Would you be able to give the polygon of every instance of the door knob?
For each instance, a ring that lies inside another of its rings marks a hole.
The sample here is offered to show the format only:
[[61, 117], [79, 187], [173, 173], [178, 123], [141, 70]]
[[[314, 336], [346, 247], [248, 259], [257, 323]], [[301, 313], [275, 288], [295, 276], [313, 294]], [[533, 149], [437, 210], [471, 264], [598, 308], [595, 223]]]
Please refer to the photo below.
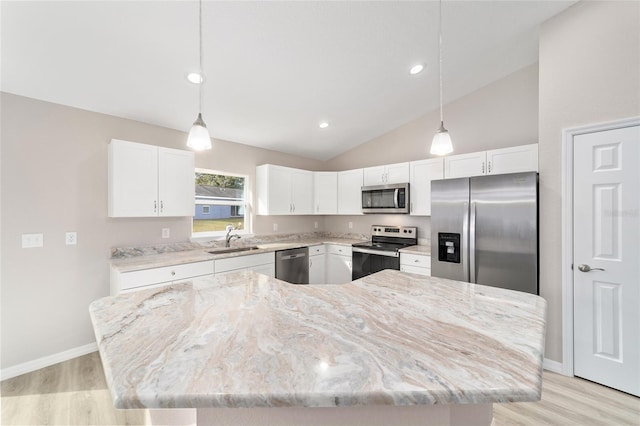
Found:
[[578, 267], [578, 269], [582, 272], [588, 272], [597, 270], [601, 271], [605, 271], [604, 269], [600, 268], [591, 268], [589, 265], [585, 264], [580, 264]]

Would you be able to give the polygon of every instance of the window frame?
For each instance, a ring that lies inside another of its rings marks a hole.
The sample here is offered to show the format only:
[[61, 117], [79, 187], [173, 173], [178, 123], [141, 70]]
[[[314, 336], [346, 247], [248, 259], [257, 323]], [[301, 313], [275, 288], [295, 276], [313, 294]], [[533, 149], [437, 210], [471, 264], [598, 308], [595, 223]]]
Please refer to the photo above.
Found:
[[[194, 186], [195, 184], [195, 174], [198, 173], [238, 177], [244, 179], [244, 192], [242, 201], [228, 201], [206, 200], [197, 200], [194, 196], [194, 209], [197, 204], [211, 206], [219, 205], [224, 206], [236, 206], [244, 208], [244, 229], [232, 231], [233, 233], [245, 236], [252, 235], [252, 222], [250, 212], [250, 207], [249, 177], [248, 175], [217, 170], [201, 168], [194, 168]], [[226, 237], [226, 231], [219, 231], [197, 232], [193, 232], [193, 223], [195, 216], [195, 209], [194, 214], [191, 218], [191, 241], [198, 241], [220, 239]]]

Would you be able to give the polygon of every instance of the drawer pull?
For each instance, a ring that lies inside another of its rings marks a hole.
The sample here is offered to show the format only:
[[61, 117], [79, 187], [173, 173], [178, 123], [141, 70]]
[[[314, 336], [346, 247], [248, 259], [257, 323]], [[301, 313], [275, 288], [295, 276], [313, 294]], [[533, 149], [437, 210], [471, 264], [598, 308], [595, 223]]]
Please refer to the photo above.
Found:
[[171, 275], [174, 276], [176, 275], [175, 271], [171, 271]]

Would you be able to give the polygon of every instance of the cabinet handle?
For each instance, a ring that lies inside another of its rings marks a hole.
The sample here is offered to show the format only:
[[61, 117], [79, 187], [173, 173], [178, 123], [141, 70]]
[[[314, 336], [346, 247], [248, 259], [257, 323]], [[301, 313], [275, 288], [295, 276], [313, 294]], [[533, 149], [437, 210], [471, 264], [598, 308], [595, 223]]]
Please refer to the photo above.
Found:
[[485, 162], [482, 162], [482, 174], [486, 173], [485, 172]]
[[295, 204], [293, 204], [293, 212], [295, 212]]
[[488, 172], [490, 175], [491, 171], [491, 161], [489, 161], [488, 164]]
[[164, 206], [163, 203], [163, 202], [161, 199], [160, 204], [160, 211], [162, 214]]
[[154, 213], [158, 212], [157, 211], [157, 200], [154, 200]]

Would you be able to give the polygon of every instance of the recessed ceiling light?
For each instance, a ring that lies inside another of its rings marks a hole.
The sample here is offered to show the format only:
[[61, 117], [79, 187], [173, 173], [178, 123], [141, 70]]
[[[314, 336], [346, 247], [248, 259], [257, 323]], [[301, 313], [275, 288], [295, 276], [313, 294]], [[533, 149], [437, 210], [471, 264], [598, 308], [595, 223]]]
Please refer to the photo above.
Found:
[[321, 122], [320, 124], [319, 122], [319, 127], [323, 129], [328, 127], [329, 125], [329, 123], [327, 122]]
[[414, 66], [409, 71], [411, 75], [415, 75], [423, 71], [424, 67], [422, 64], [418, 64]]
[[194, 84], [200, 84], [203, 82], [203, 78], [201, 74], [200, 73], [192, 72], [193, 73], [189, 73], [187, 76], [188, 81]]

